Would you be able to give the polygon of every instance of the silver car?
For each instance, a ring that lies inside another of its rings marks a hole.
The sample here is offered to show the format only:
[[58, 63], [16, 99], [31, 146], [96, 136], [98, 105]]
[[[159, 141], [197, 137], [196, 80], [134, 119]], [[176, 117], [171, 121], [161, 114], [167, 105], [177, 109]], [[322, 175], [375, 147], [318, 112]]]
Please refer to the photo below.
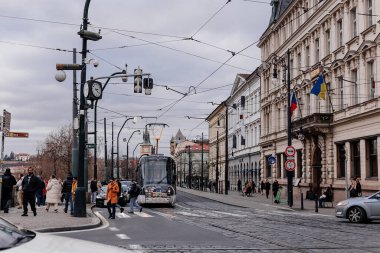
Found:
[[355, 223], [374, 220], [375, 219], [380, 219], [380, 191], [368, 197], [360, 197], [352, 198], [345, 200], [339, 202], [336, 207], [336, 217], [349, 219], [349, 221]]

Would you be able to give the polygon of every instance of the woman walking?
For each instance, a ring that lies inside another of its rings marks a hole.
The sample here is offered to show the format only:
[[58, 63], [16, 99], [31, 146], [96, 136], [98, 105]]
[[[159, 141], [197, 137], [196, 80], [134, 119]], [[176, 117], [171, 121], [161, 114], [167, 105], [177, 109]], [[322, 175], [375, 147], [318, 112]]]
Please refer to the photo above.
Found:
[[46, 210], [47, 212], [49, 210], [50, 206], [54, 206], [54, 211], [57, 212], [58, 212], [58, 204], [60, 201], [61, 193], [62, 189], [62, 185], [60, 181], [56, 179], [55, 175], [52, 175], [50, 180], [49, 180], [46, 188], [47, 192], [46, 197], [46, 201], [47, 205]]
[[22, 209], [23, 192], [22, 189], [22, 182], [24, 177], [23, 174], [20, 174], [19, 181], [18, 179], [16, 186], [17, 196], [18, 208], [16, 209]]

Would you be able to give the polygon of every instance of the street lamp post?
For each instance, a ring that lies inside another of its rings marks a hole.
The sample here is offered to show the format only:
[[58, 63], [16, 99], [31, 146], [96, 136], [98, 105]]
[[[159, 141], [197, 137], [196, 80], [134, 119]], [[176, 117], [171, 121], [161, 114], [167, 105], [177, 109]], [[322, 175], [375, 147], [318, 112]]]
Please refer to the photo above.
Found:
[[217, 135], [216, 152], [216, 180], [215, 189], [216, 193], [220, 193], [218, 192], [219, 184], [218, 186], [219, 182], [219, 167], [218, 169], [219, 165], [219, 132], [217, 129]]
[[190, 190], [192, 187], [192, 175], [191, 164], [192, 166], [191, 162], [192, 164], [191, 159], [191, 154], [190, 152], [191, 146], [189, 145], [185, 147], [189, 148], [188, 149], [188, 153], [189, 161], [188, 166], [189, 164], [189, 175], [188, 186]]
[[134, 119], [134, 122], [136, 122], [136, 117], [129, 117], [131, 118], [127, 118], [124, 122], [118, 133], [117, 138], [117, 178], [119, 179], [120, 176], [119, 175], [120, 164], [119, 163], [119, 137], [121, 132], [125, 125], [129, 120]]
[[129, 142], [134, 134], [134, 133], [138, 132], [141, 133], [141, 131], [140, 130], [136, 130], [133, 132], [132, 133], [127, 142], [127, 151], [126, 166], [126, 178], [128, 179], [129, 163]]

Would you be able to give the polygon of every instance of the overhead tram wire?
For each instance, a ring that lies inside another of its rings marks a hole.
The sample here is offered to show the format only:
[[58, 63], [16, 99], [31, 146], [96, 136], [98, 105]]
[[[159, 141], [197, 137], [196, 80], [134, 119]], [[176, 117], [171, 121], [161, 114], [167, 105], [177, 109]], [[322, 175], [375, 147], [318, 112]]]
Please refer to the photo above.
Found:
[[73, 50], [64, 49], [48, 47], [45, 46], [35, 45], [28, 44], [16, 42], [12, 42], [0, 40], [0, 43], [8, 44], [13, 45], [21, 46], [25, 47], [29, 47], [41, 49], [56, 51], [65, 52], [73, 53]]
[[163, 41], [151, 42], [143, 43], [132, 45], [128, 45], [112, 47], [104, 48], [93, 49], [90, 51], [102, 51], [109, 50], [120, 49], [136, 47], [144, 46], [148, 45], [157, 44], [162, 44], [176, 42], [182, 41], [185, 39], [183, 38], [179, 39], [169, 40]]
[[98, 58], [104, 62], [118, 69], [119, 70], [123, 70], [122, 68], [118, 66], [103, 58], [98, 55], [97, 55], [91, 52], [93, 51], [91, 49], [88, 53]]

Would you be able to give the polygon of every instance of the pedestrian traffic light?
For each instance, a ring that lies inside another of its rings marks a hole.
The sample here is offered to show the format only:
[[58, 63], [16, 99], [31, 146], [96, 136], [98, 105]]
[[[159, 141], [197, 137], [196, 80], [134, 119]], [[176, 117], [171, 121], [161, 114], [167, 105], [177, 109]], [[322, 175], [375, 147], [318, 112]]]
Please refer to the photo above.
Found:
[[142, 75], [143, 71], [138, 67], [138, 68], [134, 70], [134, 93], [142, 93]]
[[143, 81], [143, 86], [145, 90], [145, 95], [151, 95], [151, 91], [153, 88], [153, 79], [151, 78], [144, 78]]

